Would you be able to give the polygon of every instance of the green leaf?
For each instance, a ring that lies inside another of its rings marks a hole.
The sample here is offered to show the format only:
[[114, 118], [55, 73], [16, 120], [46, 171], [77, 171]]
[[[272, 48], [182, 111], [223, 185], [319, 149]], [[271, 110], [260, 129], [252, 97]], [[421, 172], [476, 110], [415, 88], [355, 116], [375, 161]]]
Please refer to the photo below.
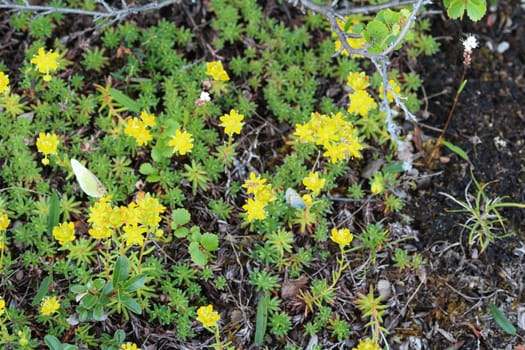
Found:
[[387, 25], [388, 26], [390, 26], [400, 21], [402, 17], [402, 14], [398, 12], [394, 11], [390, 9], [384, 9], [386, 10], [382, 10], [377, 14], [376, 18]]
[[366, 31], [366, 35], [367, 39], [369, 42], [373, 40], [376, 41], [382, 41], [389, 33], [387, 26], [383, 23], [376, 20], [375, 20], [367, 24]]
[[128, 281], [126, 282], [125, 286], [125, 290], [129, 292], [132, 292], [137, 290], [141, 288], [145, 283], [147, 278], [147, 274], [140, 274], [133, 277]]
[[176, 228], [179, 226], [185, 225], [186, 224], [190, 221], [191, 217], [189, 211], [183, 208], [181, 209], [177, 209], [172, 212], [172, 228]]
[[490, 302], [489, 305], [490, 310], [495, 321], [498, 326], [508, 334], [511, 335], [515, 335], [516, 333], [516, 329], [501, 310], [497, 307], [494, 303]]
[[470, 161], [469, 160], [467, 153], [464, 150], [457, 146], [443, 139], [442, 144], [445, 146], [455, 153], [464, 160], [466, 161]]
[[123, 330], [120, 329], [116, 331], [113, 337], [116, 343], [120, 344], [124, 342], [126, 334], [125, 333]]
[[79, 305], [89, 310], [91, 310], [95, 305], [97, 301], [97, 297], [91, 294], [87, 294], [82, 298]]
[[183, 227], [176, 229], [174, 232], [174, 236], [178, 238], [184, 238], [188, 235], [189, 231], [189, 229], [185, 227]]
[[93, 317], [92, 315], [93, 320], [98, 321], [103, 321], [107, 319], [107, 314], [105, 313], [103, 305], [99, 303], [100, 304], [96, 304], [93, 310]]
[[144, 175], [150, 175], [155, 174], [157, 173], [157, 169], [156, 169], [149, 163], [144, 163], [140, 165], [139, 172]]
[[387, 165], [383, 168], [383, 172], [386, 173], [400, 173], [404, 172], [403, 166], [403, 162], [394, 162], [396, 163], [391, 163]]
[[62, 343], [55, 337], [51, 335], [46, 335], [44, 338], [44, 340], [46, 344], [50, 350], [62, 350]]
[[199, 243], [195, 241], [191, 242], [188, 249], [192, 260], [197, 266], [204, 266], [206, 265], [208, 261], [208, 257], [205, 252], [202, 251]]
[[112, 88], [111, 87], [109, 91], [113, 99], [127, 109], [132, 112], [139, 113], [141, 112], [141, 107], [139, 103], [132, 99], [131, 98], [120, 91], [116, 89]]
[[219, 240], [217, 235], [216, 234], [208, 233], [204, 233], [200, 238], [199, 242], [204, 248], [205, 249], [210, 252], [213, 251], [217, 250], [219, 247]]
[[39, 305], [41, 301], [47, 293], [49, 288], [49, 286], [53, 280], [52, 276], [46, 276], [42, 281], [37, 292], [34, 299], [33, 300], [32, 305], [34, 306]]
[[452, 19], [457, 19], [462, 17], [464, 13], [466, 6], [464, 2], [464, 0], [451, 0], [448, 5], [447, 8], [447, 12], [448, 16]]
[[120, 296], [120, 301], [127, 309], [136, 314], [140, 314], [142, 313], [142, 309], [136, 300], [129, 296], [129, 295], [124, 294]]
[[54, 227], [59, 224], [60, 210], [60, 203], [57, 191], [55, 190], [54, 189], [50, 202], [50, 206], [47, 223], [48, 233], [51, 235]]
[[128, 259], [124, 256], [119, 256], [115, 264], [112, 282], [113, 282], [113, 286], [118, 289], [119, 287], [119, 283], [124, 281], [128, 278], [129, 274], [129, 263]]
[[256, 317], [255, 344], [259, 346], [263, 344], [267, 326], [268, 318], [268, 307], [270, 300], [269, 295], [265, 293], [258, 301]]
[[468, 0], [466, 8], [468, 17], [473, 21], [478, 21], [485, 15], [486, 11], [486, 1], [484, 0]]

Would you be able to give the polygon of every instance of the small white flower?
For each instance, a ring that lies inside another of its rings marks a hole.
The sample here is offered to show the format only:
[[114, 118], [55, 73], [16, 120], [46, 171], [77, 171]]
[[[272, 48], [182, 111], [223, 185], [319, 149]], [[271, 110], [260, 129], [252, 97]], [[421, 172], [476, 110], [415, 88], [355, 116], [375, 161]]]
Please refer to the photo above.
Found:
[[472, 52], [472, 50], [478, 47], [478, 42], [475, 36], [470, 34], [462, 41], [462, 43], [464, 47], [465, 51]]
[[200, 95], [199, 100], [204, 101], [202, 102], [207, 102], [211, 101], [210, 94], [208, 92], [202, 91]]

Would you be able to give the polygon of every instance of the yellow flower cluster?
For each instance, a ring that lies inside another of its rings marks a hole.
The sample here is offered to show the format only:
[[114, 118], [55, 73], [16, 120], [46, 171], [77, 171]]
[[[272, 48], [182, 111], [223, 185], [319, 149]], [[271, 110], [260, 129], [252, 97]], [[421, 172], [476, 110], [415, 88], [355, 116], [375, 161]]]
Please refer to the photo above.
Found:
[[9, 77], [4, 72], [0, 71], [0, 93], [8, 93], [9, 91]]
[[40, 313], [45, 316], [49, 316], [56, 312], [60, 307], [60, 304], [56, 296], [52, 296], [54, 297], [46, 297], [42, 300], [40, 308]]
[[186, 131], [176, 130], [174, 134], [168, 144], [174, 148], [173, 152], [177, 152], [181, 155], [184, 155], [193, 149], [193, 141], [192, 134]]
[[45, 81], [51, 81], [52, 78], [50, 74], [56, 71], [59, 67], [58, 60], [59, 54], [56, 52], [51, 51], [47, 52], [42, 48], [38, 48], [38, 54], [31, 59], [31, 63], [36, 65], [37, 69], [40, 73], [44, 74], [43, 79]]
[[333, 228], [331, 232], [331, 239], [334, 243], [338, 244], [341, 249], [342, 249], [348, 245], [353, 241], [353, 236], [350, 231], [350, 230], [346, 228], [340, 229]]
[[244, 115], [240, 114], [234, 109], [232, 109], [229, 114], [226, 114], [220, 117], [221, 122], [220, 126], [225, 128], [225, 132], [230, 138], [234, 134], [240, 134], [242, 128], [244, 124], [243, 121]]
[[63, 223], [59, 224], [59, 226], [54, 227], [52, 233], [54, 237], [59, 243], [61, 245], [63, 245], [75, 239], [75, 226], [73, 222], [69, 222], [67, 223]]
[[266, 184], [266, 180], [256, 175], [252, 172], [249, 177], [242, 186], [242, 187], [246, 188], [247, 193], [253, 195], [253, 198], [248, 198], [247, 203], [243, 207], [247, 214], [247, 221], [251, 223], [255, 220], [264, 220], [266, 216], [265, 208], [268, 203], [275, 200], [275, 195], [273, 190], [271, 184]]
[[153, 138], [150, 131], [146, 128], [156, 126], [155, 117], [153, 114], [148, 114], [147, 112], [143, 111], [140, 116], [140, 119], [136, 118], [127, 118], [124, 132], [125, 134], [134, 138], [139, 146], [146, 145]]
[[49, 159], [46, 157], [49, 155], [57, 155], [57, 148], [59, 143], [58, 136], [54, 133], [44, 133], [40, 132], [36, 144], [37, 148], [40, 153], [44, 154], [44, 158], [42, 160], [42, 164], [46, 165], [49, 164]]
[[323, 155], [331, 160], [330, 162], [335, 163], [340, 160], [345, 160], [349, 158], [362, 158], [361, 151], [363, 147], [359, 140], [357, 131], [351, 123], [343, 119], [342, 113], [337, 113], [336, 115], [328, 116], [317, 113], [312, 113], [311, 119], [305, 124], [296, 124], [296, 130], [294, 134], [300, 142], [313, 142], [324, 147], [325, 151]]
[[135, 343], [128, 342], [121, 345], [121, 350], [140, 350]]
[[167, 209], [159, 203], [157, 199], [153, 197], [148, 193], [139, 193], [136, 200], [127, 206], [116, 207], [112, 207], [106, 196], [91, 207], [88, 222], [92, 223], [92, 228], [88, 231], [91, 236], [96, 239], [110, 238], [115, 231], [121, 228], [124, 232], [123, 236], [127, 246], [135, 244], [144, 245], [145, 241], [144, 233], [152, 231], [156, 229], [161, 220], [161, 214]]
[[309, 172], [309, 175], [302, 180], [303, 185], [309, 190], [311, 191], [314, 197], [319, 195], [320, 191], [324, 188], [326, 181], [324, 178], [320, 178], [318, 172]]
[[[389, 80], [389, 84], [394, 91], [395, 94], [399, 96], [399, 95], [401, 91], [401, 87], [393, 80]], [[387, 92], [387, 99], [389, 103], [393, 102], [394, 97], [392, 92], [391, 89], [388, 89]], [[382, 84], [379, 88], [379, 92], [381, 99], [383, 95], [383, 86]]]
[[[354, 25], [360, 24], [360, 20], [356, 17], [345, 17], [345, 21], [340, 20], [342, 19], [337, 19], [337, 23], [342, 31], [344, 30], [345, 22], [347, 21], [351, 21], [351, 25], [348, 28], [346, 32], [347, 33], [351, 34], [355, 32]], [[364, 47], [367, 41], [363, 38], [356, 38], [348, 37], [346, 40], [349, 46], [354, 49], [360, 49]], [[341, 48], [342, 44], [340, 40], [335, 40], [335, 51], [338, 53]], [[342, 54], [346, 56], [350, 56], [347, 50], [343, 49]], [[362, 57], [359, 55], [353, 55], [353, 57]]]
[[3, 230], [7, 229], [10, 223], [10, 220], [7, 214], [6, 213], [2, 213], [1, 215], [0, 213], [0, 231]]
[[6, 303], [4, 299], [1, 296], [0, 299], [0, 316], [2, 316], [3, 315], [5, 311], [5, 307]]
[[224, 69], [221, 61], [211, 61], [213, 62], [208, 62], [206, 65], [206, 74], [210, 76], [215, 80], [223, 81], [227, 81], [230, 79], [228, 74], [227, 73]]
[[205, 327], [211, 328], [216, 326], [218, 321], [220, 320], [220, 316], [217, 312], [213, 310], [213, 305], [209, 304], [211, 305], [205, 306], [201, 306], [197, 311], [197, 320], [202, 323]]
[[349, 74], [347, 81], [347, 84], [352, 88], [353, 92], [349, 96], [350, 100], [350, 104], [348, 108], [348, 112], [352, 114], [358, 114], [362, 116], [362, 117], [366, 117], [370, 111], [376, 109], [377, 105], [374, 100], [366, 90], [369, 85], [368, 76], [363, 72], [354, 72]]
[[381, 350], [380, 346], [378, 345], [376, 341], [369, 338], [368, 338], [363, 341], [361, 339], [357, 347], [355, 347], [351, 350]]

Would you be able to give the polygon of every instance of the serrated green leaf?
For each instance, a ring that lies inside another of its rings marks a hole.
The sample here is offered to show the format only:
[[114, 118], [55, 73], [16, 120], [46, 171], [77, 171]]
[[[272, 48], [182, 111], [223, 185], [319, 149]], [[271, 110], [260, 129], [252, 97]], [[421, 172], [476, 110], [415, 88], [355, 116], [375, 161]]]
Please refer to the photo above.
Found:
[[485, 14], [487, 5], [485, 0], [468, 0], [466, 8], [467, 12], [467, 16], [473, 21], [479, 21]]
[[174, 232], [174, 236], [178, 238], [184, 238], [188, 235], [189, 231], [189, 229], [185, 227], [183, 227], [176, 229]]
[[377, 14], [376, 18], [384, 23], [388, 26], [390, 26], [400, 21], [402, 17], [401, 13], [394, 11], [390, 9], [384, 9], [386, 10], [382, 10]]
[[50, 200], [50, 205], [47, 223], [48, 233], [51, 235], [54, 227], [58, 225], [59, 221], [60, 213], [60, 202], [57, 191], [55, 190], [54, 190]]
[[389, 33], [387, 26], [383, 23], [376, 20], [375, 20], [367, 24], [366, 31], [366, 37], [367, 35], [369, 41], [382, 41]]
[[259, 299], [257, 307], [256, 318], [256, 324], [255, 339], [254, 341], [256, 345], [260, 346], [263, 344], [267, 326], [268, 318], [268, 307], [270, 300], [269, 295], [263, 293], [263, 296]]
[[202, 246], [209, 252], [217, 250], [219, 247], [219, 239], [217, 235], [215, 234], [209, 233], [205, 233], [200, 237], [199, 241]]
[[172, 228], [176, 228], [179, 226], [185, 225], [186, 224], [190, 221], [191, 217], [189, 211], [183, 208], [179, 209], [177, 209], [172, 212]]
[[139, 172], [144, 175], [151, 175], [156, 173], [156, 169], [149, 163], [144, 163], [140, 165]]
[[208, 258], [206, 254], [202, 251], [199, 243], [195, 242], [191, 242], [188, 249], [189, 252], [192, 260], [197, 266], [204, 266], [208, 263]]
[[124, 256], [119, 256], [115, 264], [112, 281], [115, 288], [119, 288], [119, 284], [127, 279], [129, 275], [129, 260]]
[[140, 104], [135, 101], [125, 94], [118, 90], [110, 87], [109, 91], [112, 98], [117, 102], [128, 110], [135, 113], [139, 113], [141, 112], [141, 108]]
[[447, 12], [448, 16], [452, 19], [455, 19], [462, 18], [463, 15], [466, 7], [464, 0], [451, 0], [447, 7]]
[[516, 333], [516, 329], [501, 310], [493, 303], [491, 301], [489, 304], [489, 308], [494, 319], [496, 323], [503, 330], [508, 334], [511, 335], [515, 335]]

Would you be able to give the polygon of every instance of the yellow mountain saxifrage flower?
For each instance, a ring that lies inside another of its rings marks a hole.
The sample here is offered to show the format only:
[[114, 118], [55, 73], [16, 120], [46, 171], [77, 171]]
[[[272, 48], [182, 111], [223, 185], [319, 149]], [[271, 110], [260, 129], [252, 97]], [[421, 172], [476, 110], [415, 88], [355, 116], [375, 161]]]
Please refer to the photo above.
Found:
[[299, 139], [299, 141], [304, 143], [307, 142], [314, 142], [315, 138], [314, 136], [315, 132], [315, 130], [310, 126], [312, 125], [308, 123], [303, 125], [299, 124], [295, 124], [296, 130], [293, 134], [293, 135]]
[[57, 151], [58, 143], [59, 145], [58, 136], [54, 133], [43, 133], [41, 132], [36, 142], [37, 149], [40, 153], [44, 154], [44, 158], [42, 160], [42, 164], [46, 165], [49, 164], [49, 159], [46, 157], [49, 155], [56, 155]]
[[369, 338], [368, 338], [363, 341], [361, 339], [357, 347], [355, 347], [351, 350], [381, 350], [381, 348], [377, 342]]
[[175, 136], [174, 134], [168, 144], [174, 148], [174, 152], [178, 152], [180, 155], [184, 155], [190, 151], [193, 147], [193, 141], [192, 134], [186, 131], [175, 130]]
[[313, 196], [317, 196], [324, 187], [326, 182], [325, 178], [320, 178], [318, 172], [309, 172], [309, 173], [308, 177], [304, 178], [302, 181], [303, 185], [315, 195]]
[[[392, 89], [393, 89], [395, 94], [399, 96], [399, 95], [401, 91], [401, 87], [393, 80], [389, 80], [389, 84]], [[387, 92], [387, 101], [391, 103], [392, 101], [393, 103], [394, 98], [393, 94], [390, 88], [389, 88]], [[381, 99], [383, 96], [383, 86], [382, 84], [379, 88], [379, 92]]]
[[345, 145], [341, 143], [332, 143], [324, 146], [326, 150], [323, 154], [323, 156], [329, 158], [330, 162], [332, 163], [336, 163], [340, 160], [344, 160], [347, 159], [347, 153], [345, 150]]
[[9, 77], [4, 72], [0, 71], [0, 93], [8, 93], [9, 91]]
[[384, 190], [384, 181], [383, 177], [380, 173], [376, 173], [372, 179], [370, 179], [371, 192], [374, 194], [381, 194]]
[[156, 118], [154, 114], [149, 114], [145, 111], [143, 111], [140, 116], [141, 121], [142, 119], [143, 124], [149, 127], [152, 127], [156, 125], [156, 121], [155, 120]]
[[5, 213], [1, 213], [0, 216], [0, 230], [6, 230], [10, 223], [10, 220], [7, 214]]
[[142, 246], [145, 244], [145, 238], [143, 234], [147, 232], [147, 230], [145, 227], [133, 225], [125, 225], [123, 229], [124, 233], [123, 236], [126, 241], [126, 245], [129, 246], [135, 244]]
[[214, 80], [224, 81], [228, 81], [230, 79], [228, 74], [227, 73], [224, 69], [221, 61], [211, 61], [213, 62], [208, 62], [206, 65], [206, 73], [208, 76], [212, 76]]
[[0, 299], [0, 316], [2, 316], [3, 315], [5, 311], [5, 307], [6, 303], [4, 299], [1, 296]]
[[56, 52], [51, 51], [47, 52], [42, 48], [38, 48], [38, 54], [31, 59], [31, 63], [36, 65], [37, 69], [40, 73], [44, 74], [43, 80], [49, 82], [52, 78], [50, 73], [54, 73], [59, 67], [58, 60], [59, 54]]
[[247, 194], [255, 194], [259, 188], [265, 184], [267, 180], [259, 176], [252, 172], [250, 172], [249, 179], [245, 180], [244, 184], [241, 186], [246, 189]]
[[140, 347], [139, 349], [135, 343], [128, 342], [121, 345], [121, 350], [141, 350]]
[[216, 326], [218, 321], [220, 320], [220, 316], [217, 312], [213, 310], [213, 306], [211, 304], [207, 306], [201, 306], [197, 311], [197, 320], [203, 324], [203, 326], [210, 328]]
[[331, 240], [335, 243], [339, 245], [341, 249], [342, 249], [351, 243], [353, 239], [353, 235], [351, 234], [349, 229], [346, 228], [340, 229], [333, 228], [331, 232]]
[[153, 197], [148, 193], [145, 194], [141, 191], [137, 196], [136, 202], [138, 215], [139, 217], [139, 222], [150, 227], [155, 227], [160, 223], [161, 219], [161, 215], [167, 208], [159, 203], [158, 199]]
[[137, 118], [127, 118], [124, 132], [125, 134], [134, 138], [139, 146], [145, 145], [154, 138], [152, 136], [147, 127], [147, 125], [142, 121]]
[[240, 134], [242, 128], [244, 124], [243, 122], [244, 115], [238, 113], [235, 109], [231, 109], [230, 113], [224, 115], [220, 117], [221, 122], [220, 126], [224, 128], [227, 135], [231, 137], [234, 134]]
[[262, 202], [265, 205], [275, 200], [276, 198], [275, 194], [271, 185], [272, 184], [265, 184], [260, 186], [255, 190], [254, 195], [255, 200]]
[[367, 116], [369, 112], [377, 107], [377, 105], [372, 97], [365, 90], [359, 90], [349, 95], [350, 99], [350, 105], [347, 111], [352, 114], [359, 113], [362, 117]]
[[263, 220], [266, 218], [266, 214], [264, 208], [266, 204], [266, 203], [263, 202], [252, 198], [248, 198], [247, 202], [242, 208], [246, 211], [247, 215], [247, 221], [250, 223], [257, 219], [259, 220]]
[[90, 212], [89, 217], [87, 221], [92, 224], [92, 228], [88, 230], [89, 235], [95, 239], [103, 239], [111, 237], [113, 233], [113, 229], [121, 226], [121, 222], [119, 220], [116, 224], [115, 221], [114, 208], [108, 202], [110, 198], [109, 196], [103, 197], [90, 208]]
[[369, 77], [363, 72], [353, 72], [349, 74], [347, 79], [347, 83], [354, 91], [363, 90], [367, 89], [369, 86]]
[[45, 316], [49, 316], [56, 312], [60, 307], [60, 304], [56, 296], [52, 296], [54, 297], [46, 297], [41, 301], [40, 312], [41, 314]]
[[67, 223], [62, 223], [55, 227], [53, 229], [52, 233], [54, 237], [59, 243], [61, 245], [63, 245], [74, 240], [75, 238], [75, 226], [73, 222], [69, 222]]
[[[349, 46], [354, 49], [358, 49], [363, 48], [366, 44], [366, 40], [363, 38], [356, 38], [348, 37], [346, 40]], [[350, 34], [354, 33], [354, 26], [360, 23], [360, 20], [358, 18], [350, 19], [351, 23], [346, 32]], [[341, 30], [343, 30], [346, 22], [349, 18], [345, 18], [345, 22], [344, 22], [339, 19], [336, 20]], [[335, 51], [338, 52], [341, 48], [342, 44], [340, 40], [335, 40]], [[350, 56], [347, 50], [343, 49], [342, 54], [346, 56]], [[361, 57], [361, 55], [353, 55], [353, 57]]]

